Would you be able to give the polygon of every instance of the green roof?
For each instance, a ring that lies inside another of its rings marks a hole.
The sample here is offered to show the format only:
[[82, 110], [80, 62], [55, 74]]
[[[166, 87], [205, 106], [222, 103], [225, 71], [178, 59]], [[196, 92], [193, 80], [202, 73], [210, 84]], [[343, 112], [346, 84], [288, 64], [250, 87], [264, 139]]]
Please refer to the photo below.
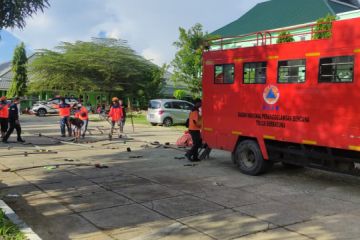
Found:
[[358, 9], [347, 5], [341, 4], [341, 3], [329, 0], [272, 0], [264, 2], [258, 4], [253, 8], [237, 20], [211, 33], [213, 35], [217, 35], [223, 37], [228, 37], [251, 33], [266, 30], [301, 24], [316, 21], [316, 20], [329, 14], [333, 15], [344, 12], [355, 10]]

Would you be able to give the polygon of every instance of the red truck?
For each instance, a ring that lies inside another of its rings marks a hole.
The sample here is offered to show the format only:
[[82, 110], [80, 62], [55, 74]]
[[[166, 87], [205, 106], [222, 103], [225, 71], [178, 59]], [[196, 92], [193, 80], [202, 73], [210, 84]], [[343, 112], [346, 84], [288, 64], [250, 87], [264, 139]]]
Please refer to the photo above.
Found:
[[[271, 31], [254, 33], [256, 40], [251, 47], [236, 47], [225, 49], [226, 44], [232, 41], [240, 43], [251, 41], [249, 35], [212, 41], [212, 46], [203, 52], [203, 139], [212, 148], [230, 151], [234, 162], [244, 174], [255, 175], [263, 173], [275, 162], [280, 161], [287, 165], [306, 166], [359, 175], [360, 163], [360, 18], [332, 21], [328, 39], [313, 40], [313, 36], [317, 33], [315, 25], [299, 26], [303, 29], [308, 29], [309, 38], [298, 41], [278, 44], [274, 42], [279, 35]], [[217, 49], [210, 48], [217, 44]], [[295, 29], [284, 29], [289, 32]], [[305, 31], [300, 31], [302, 37]]]

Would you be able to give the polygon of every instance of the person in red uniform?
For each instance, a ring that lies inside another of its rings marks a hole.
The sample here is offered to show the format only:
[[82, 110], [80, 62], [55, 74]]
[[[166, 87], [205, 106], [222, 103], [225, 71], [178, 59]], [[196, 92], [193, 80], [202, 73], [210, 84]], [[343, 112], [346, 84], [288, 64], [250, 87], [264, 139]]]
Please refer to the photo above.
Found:
[[115, 96], [112, 100], [112, 104], [109, 112], [108, 117], [111, 118], [111, 129], [109, 137], [112, 138], [113, 131], [115, 127], [115, 125], [116, 123], [119, 127], [119, 131], [118, 135], [120, 139], [121, 137], [120, 127], [121, 125], [121, 121], [123, 117], [123, 110], [119, 103], [119, 99], [116, 97]]
[[2, 139], [5, 135], [8, 129], [8, 123], [9, 111], [8, 109], [10, 105], [9, 104], [5, 96], [2, 96], [0, 99], [0, 117], [1, 133], [1, 137]]
[[65, 100], [66, 99], [62, 97], [60, 100], [60, 104], [55, 106], [59, 111], [59, 116], [61, 117], [60, 122], [60, 124], [61, 136], [64, 137], [66, 136], [65, 126], [66, 126], [68, 131], [68, 135], [70, 136], [72, 135], [71, 130], [71, 128], [69, 120], [71, 113], [71, 105], [66, 103]]
[[192, 148], [185, 154], [186, 158], [191, 161], [200, 161], [198, 157], [198, 150], [201, 146], [202, 145], [201, 132], [202, 122], [201, 117], [199, 113], [199, 109], [201, 106], [201, 100], [199, 99], [195, 101], [195, 105], [189, 116], [189, 132], [191, 136], [193, 144]]

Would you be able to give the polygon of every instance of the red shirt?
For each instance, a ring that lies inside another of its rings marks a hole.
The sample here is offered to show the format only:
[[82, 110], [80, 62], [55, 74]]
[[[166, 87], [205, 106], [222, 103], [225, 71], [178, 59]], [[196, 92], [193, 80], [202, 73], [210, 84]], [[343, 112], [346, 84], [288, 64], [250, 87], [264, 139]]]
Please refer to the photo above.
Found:
[[117, 105], [114, 105], [110, 108], [109, 117], [111, 117], [112, 121], [119, 121], [123, 116], [123, 111], [121, 106]]
[[63, 104], [56, 105], [56, 108], [60, 109], [59, 110], [59, 115], [62, 117], [69, 117], [71, 114], [71, 105], [65, 103], [61, 103]]
[[199, 115], [199, 112], [197, 111], [193, 111], [190, 113], [189, 120], [189, 130], [201, 130], [201, 119]]
[[82, 106], [79, 112], [79, 117], [77, 117], [81, 120], [88, 120], [88, 111], [86, 107]]
[[8, 107], [9, 109], [9, 104], [6, 102], [0, 102], [0, 118], [8, 118], [9, 116], [9, 112]]

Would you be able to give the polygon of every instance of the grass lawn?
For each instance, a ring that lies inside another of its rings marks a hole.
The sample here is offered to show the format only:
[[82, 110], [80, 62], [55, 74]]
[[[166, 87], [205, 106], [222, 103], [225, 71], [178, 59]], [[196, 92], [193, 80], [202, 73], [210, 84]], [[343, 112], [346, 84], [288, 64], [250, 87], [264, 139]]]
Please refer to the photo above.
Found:
[[[149, 125], [151, 124], [147, 121], [146, 117], [146, 113], [133, 113], [133, 118], [134, 124], [144, 124]], [[129, 113], [127, 116], [127, 124], [131, 124], [131, 120], [130, 115]]]
[[25, 237], [20, 231], [17, 227], [17, 226], [7, 219], [3, 211], [0, 210], [0, 239], [9, 240], [23, 240], [27, 239]]

